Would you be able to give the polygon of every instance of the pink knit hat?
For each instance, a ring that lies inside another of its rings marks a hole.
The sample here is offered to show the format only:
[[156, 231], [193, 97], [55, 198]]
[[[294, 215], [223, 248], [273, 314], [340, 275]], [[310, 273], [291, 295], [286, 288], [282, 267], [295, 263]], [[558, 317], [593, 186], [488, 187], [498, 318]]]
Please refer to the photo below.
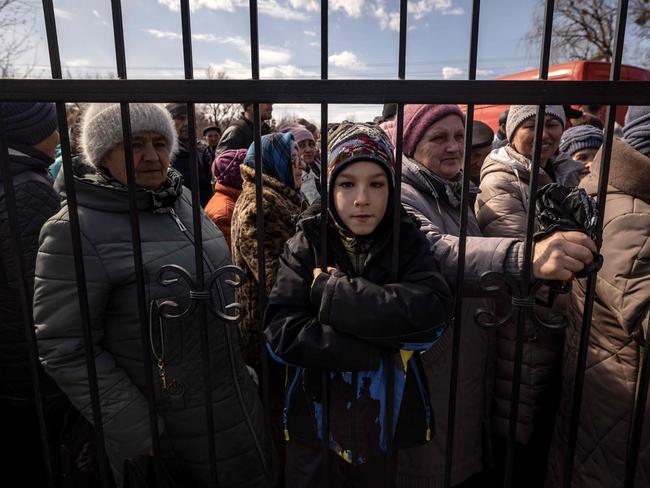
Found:
[[[403, 133], [403, 152], [407, 157], [412, 157], [418, 144], [429, 127], [439, 120], [448, 115], [455, 114], [461, 118], [464, 124], [465, 120], [465, 116], [457, 105], [449, 104], [421, 104], [417, 105], [405, 105], [404, 110]], [[391, 135], [391, 141], [396, 144], [395, 130], [393, 129]]]
[[285, 133], [290, 131], [294, 137], [295, 142], [298, 143], [305, 140], [309, 140], [314, 141], [313, 134], [303, 126], [299, 124], [295, 123], [287, 123], [283, 124], [277, 128], [277, 132], [281, 132]]

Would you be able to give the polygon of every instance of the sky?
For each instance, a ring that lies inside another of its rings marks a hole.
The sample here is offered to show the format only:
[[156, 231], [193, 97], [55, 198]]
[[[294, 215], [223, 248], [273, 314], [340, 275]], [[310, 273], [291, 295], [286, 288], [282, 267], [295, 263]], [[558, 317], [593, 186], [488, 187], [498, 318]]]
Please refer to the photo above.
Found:
[[[329, 78], [397, 79], [399, 0], [329, 0]], [[471, 0], [409, 0], [406, 79], [467, 79], [470, 35]], [[316, 79], [320, 77], [320, 0], [258, 0], [259, 14], [260, 78]], [[128, 77], [143, 79], [183, 78], [180, 0], [122, 0]], [[210, 68], [213, 72], [224, 71], [230, 79], [251, 78], [249, 4], [247, 0], [190, 0], [195, 78], [205, 78]], [[64, 73], [75, 78], [116, 76], [110, 0], [54, 0], [59, 43]], [[488, 79], [536, 67], [539, 53], [521, 40], [530, 26], [536, 0], [483, 0], [481, 8], [478, 59], [478, 79]], [[33, 66], [30, 77], [51, 77], [40, 2], [35, 2], [37, 17], [33, 32], [35, 50], [24, 55], [18, 62], [22, 66]], [[336, 105], [330, 107], [330, 119], [370, 120], [381, 112], [381, 105]], [[294, 114], [320, 122], [320, 111], [317, 105], [278, 105], [274, 107], [274, 118]]]

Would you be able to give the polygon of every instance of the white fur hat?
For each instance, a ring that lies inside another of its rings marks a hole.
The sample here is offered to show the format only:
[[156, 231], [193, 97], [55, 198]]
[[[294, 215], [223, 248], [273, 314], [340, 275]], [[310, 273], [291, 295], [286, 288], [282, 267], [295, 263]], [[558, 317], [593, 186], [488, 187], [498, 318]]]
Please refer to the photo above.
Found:
[[[120, 103], [96, 103], [87, 105], [82, 116], [81, 137], [81, 146], [87, 163], [96, 166], [100, 163], [107, 152], [117, 144], [123, 142], [123, 136]], [[158, 133], [166, 139], [170, 149], [170, 156], [174, 155], [177, 149], [177, 134], [171, 116], [167, 110], [160, 105], [145, 103], [131, 103], [129, 107], [132, 135], [145, 130]]]

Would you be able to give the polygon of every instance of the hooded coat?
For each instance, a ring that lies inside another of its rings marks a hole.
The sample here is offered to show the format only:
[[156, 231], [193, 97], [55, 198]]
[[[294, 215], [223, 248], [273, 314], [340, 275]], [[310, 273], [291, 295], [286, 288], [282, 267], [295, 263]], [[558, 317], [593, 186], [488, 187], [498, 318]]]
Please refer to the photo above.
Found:
[[[16, 258], [12, 248], [13, 232], [9, 225], [7, 204], [4, 189], [4, 176], [0, 174], [0, 315], [2, 324], [0, 328], [0, 400], [19, 406], [32, 406], [33, 393], [28, 356], [28, 350], [25, 340], [25, 324], [21, 300], [20, 285]], [[60, 206], [58, 194], [52, 189], [52, 181], [48, 174], [48, 167], [52, 161], [50, 157], [32, 147], [12, 146], [9, 150], [9, 166], [13, 182], [17, 215], [18, 230], [20, 237], [27, 290], [33, 290], [34, 275], [39, 233], [44, 223], [59, 210]], [[41, 389], [46, 395], [60, 393], [48, 375], [42, 375]]]
[[[483, 469], [484, 462], [489, 455], [482, 441], [489, 426], [494, 356], [494, 333], [478, 326], [474, 320], [474, 313], [481, 308], [490, 308], [490, 302], [478, 296], [478, 278], [481, 273], [498, 267], [502, 270], [507, 251], [514, 241], [510, 239], [484, 239], [471, 211], [468, 215], [466, 281], [461, 328], [460, 364], [458, 380], [454, 453], [452, 471], [452, 485], [456, 485]], [[402, 202], [406, 209], [419, 220], [437, 260], [450, 277], [455, 280], [458, 238], [460, 231], [459, 201], [454, 195], [451, 186], [411, 159], [404, 156], [402, 171]], [[398, 487], [443, 487], [446, 445], [449, 395], [451, 374], [452, 332], [450, 328], [433, 347], [422, 355], [435, 416], [436, 436], [430, 444], [401, 451], [398, 472]]]
[[[152, 445], [142, 354], [143, 347], [152, 348], [152, 362], [149, 366], [153, 379], [155, 403], [159, 428], [169, 450], [162, 452], [163, 458], [172, 455], [195, 486], [209, 486], [208, 434], [215, 438], [219, 486], [267, 487], [265, 441], [262, 409], [253, 384], [246, 370], [232, 326], [208, 312], [208, 342], [214, 411], [214, 432], [206, 432], [205, 391], [201, 353], [201, 333], [198, 308], [183, 318], [166, 318], [157, 313], [162, 300], [174, 300], [182, 307], [189, 305], [189, 283], [179, 280], [163, 283], [156, 278], [161, 266], [171, 264], [183, 267], [192, 279], [196, 281], [192, 208], [189, 196], [183, 193], [180, 174], [170, 168], [166, 186], [157, 192], [137, 190], [136, 201], [140, 228], [148, 323], [149, 340], [142, 344], [127, 189], [100, 172], [75, 178], [83, 257], [100, 402], [107, 451], [118, 485], [124, 460], [145, 453]], [[87, 419], [92, 420], [84, 344], [68, 206], [64, 203], [63, 208], [46, 223], [41, 233], [36, 268], [34, 311], [39, 350], [44, 368]], [[203, 262], [207, 280], [212, 273], [230, 263], [224, 238], [202, 213]], [[213, 302], [222, 308], [233, 302], [233, 293], [222, 277], [211, 290]], [[164, 390], [154, 356], [163, 356], [167, 380], [177, 386], [172, 390]]]
[[308, 441], [322, 438], [321, 419], [321, 371], [329, 371], [329, 389], [330, 447], [345, 460], [356, 465], [385, 454], [388, 440], [385, 425], [388, 368], [395, 368], [394, 383], [393, 437], [396, 447], [417, 445], [429, 441], [434, 431], [432, 412], [419, 354], [438, 340], [446, 327], [451, 305], [451, 295], [423, 236], [405, 212], [400, 220], [400, 260], [397, 280], [392, 274], [392, 218], [375, 233], [367, 253], [356, 255], [360, 261], [351, 259], [333, 222], [328, 225], [328, 266], [337, 268], [333, 273], [321, 273], [315, 281], [312, 272], [319, 264], [321, 225], [320, 204], [314, 204], [304, 215], [297, 234], [287, 242], [278, 275], [265, 316], [265, 332], [269, 348], [278, 361], [290, 365], [285, 396], [284, 423], [286, 438]]
[[[529, 195], [528, 190], [531, 162], [519, 153], [510, 144], [492, 151], [485, 161], [481, 171], [481, 184], [476, 206], [476, 217], [484, 235], [492, 237], [507, 237], [525, 239]], [[539, 327], [527, 321], [523, 355], [522, 379], [518, 413], [517, 441], [526, 444], [533, 432], [536, 420], [545, 409], [555, 407], [547, 405], [555, 395], [564, 337], [561, 332]], [[508, 435], [516, 342], [516, 326], [512, 321], [498, 329], [495, 395], [495, 426], [497, 434], [503, 437]], [[559, 159], [551, 159], [547, 164], [550, 173], [554, 174], [558, 183], [568, 185], [578, 183], [577, 173], [583, 166], [579, 163], [563, 157]], [[537, 307], [540, 317], [559, 316], [566, 314], [566, 300], [560, 297], [550, 311]], [[554, 181], [545, 170], [540, 168], [539, 179], [539, 189]], [[502, 311], [509, 308], [504, 297], [497, 306]]]
[[[604, 258], [604, 265], [597, 275], [591, 329], [588, 345], [582, 404], [578, 429], [572, 488], [617, 488], [623, 485], [633, 411], [650, 320], [650, 156], [642, 154], [618, 139], [614, 138], [603, 228], [603, 243], [600, 251]], [[562, 393], [549, 460], [546, 484], [549, 488], [561, 485], [566, 451], [572, 396], [585, 300], [586, 278], [574, 282], [562, 370]], [[650, 486], [650, 426], [647, 420], [650, 415], [650, 404], [646, 404], [635, 482], [635, 486]], [[591, 174], [580, 184], [591, 195], [597, 198], [599, 169], [602, 155], [599, 151], [594, 161]]]

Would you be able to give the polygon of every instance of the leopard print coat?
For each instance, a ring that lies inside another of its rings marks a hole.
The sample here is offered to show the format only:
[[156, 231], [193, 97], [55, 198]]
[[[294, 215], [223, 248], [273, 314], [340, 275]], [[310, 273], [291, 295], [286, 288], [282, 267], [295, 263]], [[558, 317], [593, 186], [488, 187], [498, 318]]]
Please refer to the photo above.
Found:
[[[258, 262], [258, 245], [256, 195], [255, 188], [255, 169], [242, 164], [241, 169], [243, 188], [235, 207], [232, 220], [231, 247], [233, 263], [243, 269], [247, 278], [246, 282], [236, 290], [236, 301], [244, 306], [243, 317], [240, 326], [241, 341], [246, 363], [254, 368], [259, 372], [262, 352], [261, 319], [264, 311], [260, 309]], [[304, 201], [300, 194], [271, 176], [263, 175], [262, 203], [264, 223], [263, 231], [264, 243], [265, 289], [267, 297], [273, 288], [279, 266], [279, 260], [287, 240], [295, 234], [297, 220], [304, 207]]]

